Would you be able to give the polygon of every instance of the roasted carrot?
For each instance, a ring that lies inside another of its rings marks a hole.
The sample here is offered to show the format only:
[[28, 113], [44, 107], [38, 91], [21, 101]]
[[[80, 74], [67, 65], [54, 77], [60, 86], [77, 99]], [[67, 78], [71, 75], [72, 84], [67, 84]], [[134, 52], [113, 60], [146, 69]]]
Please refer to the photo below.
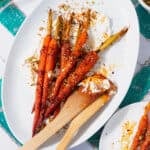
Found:
[[[90, 14], [89, 16], [89, 11], [86, 13], [88, 14], [87, 21], [84, 23], [87, 24], [85, 27], [86, 27], [86, 29], [85, 29], [79, 34], [81, 35], [77, 37], [76, 43], [71, 54], [71, 56], [70, 56], [68, 61], [64, 68], [63, 68], [58, 76], [58, 77], [54, 86], [52, 94], [51, 99], [55, 99], [56, 95], [57, 95], [60, 88], [61, 84], [63, 81], [67, 76], [72, 69], [76, 64], [78, 60], [78, 59], [82, 53], [81, 49], [82, 49], [83, 46], [86, 42], [88, 37], [87, 30], [87, 27], [89, 26], [89, 22], [90, 18], [89, 20]], [[79, 30], [81, 30], [80, 27]]]
[[[74, 52], [73, 51], [69, 59], [67, 65], [66, 63], [65, 68], [63, 68], [58, 76], [58, 77], [54, 86], [52, 94], [53, 99], [55, 98], [59, 90], [60, 86], [63, 81], [67, 76], [72, 69], [76, 64], [79, 56], [80, 56], [81, 52], [77, 51]], [[87, 35], [85, 35], [84, 33], [79, 37], [83, 37], [80, 39], [82, 40], [82, 44], [85, 43], [86, 39], [87, 39]], [[79, 45], [80, 44], [81, 45], [76, 47], [80, 48], [82, 47], [81, 43], [79, 43]], [[84, 42], [83, 40], [84, 38]]]
[[48, 97], [48, 96], [49, 85], [51, 85], [53, 78], [53, 74], [54, 68], [55, 70], [57, 56], [59, 51], [59, 46], [60, 40], [59, 38], [61, 37], [60, 33], [61, 35], [62, 25], [62, 17], [60, 16], [59, 15], [57, 21], [55, 37], [51, 39], [50, 43], [49, 44], [47, 55], [45, 70], [44, 79], [43, 88], [42, 99], [40, 113], [39, 119], [37, 125], [37, 127], [39, 130], [42, 125], [42, 123], [43, 119], [46, 106], [46, 101]]
[[48, 54], [46, 61], [45, 73], [44, 78], [43, 90], [42, 103], [44, 105], [47, 98], [48, 90], [48, 86], [51, 82], [52, 81], [52, 77], [53, 71], [56, 65], [56, 58], [58, 51], [58, 45], [56, 40], [54, 39], [52, 39], [49, 45], [48, 51], [47, 56]]
[[[47, 59], [44, 57], [48, 57], [47, 56], [46, 52], [47, 53], [47, 46], [48, 47], [50, 40], [51, 42], [51, 37], [52, 23], [52, 10], [50, 9], [48, 14], [47, 29], [47, 35], [44, 39], [43, 43], [43, 47], [42, 46], [41, 52], [42, 50], [43, 49], [46, 49], [46, 50], [44, 50], [44, 53], [42, 57], [41, 55], [39, 60], [41, 60], [41, 57], [45, 59]], [[34, 112], [35, 108], [35, 102], [32, 109], [32, 114]], [[43, 64], [42, 69], [44, 73], [44, 68], [45, 64]], [[44, 63], [46, 62], [42, 62], [40, 63]], [[44, 47], [44, 43], [45, 43], [45, 45]], [[41, 66], [40, 64], [39, 66]], [[46, 48], [44, 48], [45, 47], [46, 47]]]
[[[67, 83], [70, 83], [66, 85], [68, 86], [64, 86], [64, 89], [62, 85], [60, 89], [60, 90], [57, 97], [55, 97], [57, 98], [53, 100], [52, 98], [53, 103], [54, 102], [54, 106], [55, 104], [54, 100], [55, 101], [57, 102], [55, 103], [59, 103], [58, 101], [65, 99], [70, 93], [74, 88], [78, 82], [80, 82], [79, 80], [81, 79], [77, 77], [75, 72], [74, 76], [72, 76], [72, 72], [67, 79]], [[122, 30], [121, 31], [111, 36], [111, 38], [108, 38], [112, 41], [110, 42], [109, 43], [107, 38], [106, 42], [105, 42], [101, 45], [106, 44], [104, 47], [105, 48], [109, 47], [112, 44], [121, 38], [127, 31], [127, 28], [125, 31], [124, 29]], [[53, 108], [53, 104], [47, 109], [45, 116], [46, 117], [48, 117], [51, 112], [51, 110], [52, 112], [54, 108], [55, 110], [55, 106]], [[98, 58], [97, 52], [102, 51], [100, 50], [105, 50], [103, 49], [97, 49], [99, 50], [89, 52], [89, 55], [93, 53], [93, 54], [97, 55]], [[67, 64], [66, 66], [71, 66], [72, 66], [72, 63], [74, 66], [74, 61], [71, 61], [73, 62]], [[77, 83], [75, 84], [71, 83], [71, 81], [76, 81]], [[78, 52], [76, 52], [75, 51], [74, 56], [78, 55]], [[65, 72], [67, 71], [65, 70], [66, 68], [68, 69], [69, 67], [68, 68], [66, 67], [65, 66], [64, 71]], [[114, 39], [116, 40], [112, 40], [112, 37], [112, 36], [116, 38], [113, 38]], [[82, 66], [86, 67], [86, 63]], [[77, 57], [75, 57], [75, 60], [77, 60]], [[80, 67], [77, 68], [83, 68], [80, 66]], [[74, 52], [73, 50], [72, 54]], [[77, 71], [76, 68], [75, 71]], [[121, 32], [124, 31], [123, 33]], [[121, 35], [119, 34], [122, 33]], [[71, 56], [70, 58], [72, 58]], [[65, 80], [64, 82], [66, 82]], [[58, 77], [59, 79], [59, 76]], [[56, 86], [56, 83], [55, 84]]]
[[[52, 39], [49, 46], [48, 54], [46, 62], [46, 72], [44, 78], [43, 96], [42, 97], [42, 108], [40, 117], [39, 122], [39, 129], [41, 125], [42, 127], [43, 116], [45, 111], [46, 105], [46, 101], [48, 97], [49, 84], [50, 85], [52, 81], [52, 76], [54, 68], [55, 68], [57, 56], [58, 56], [58, 52], [59, 50], [58, 45], [60, 42], [59, 36], [60, 37], [62, 37], [61, 42], [62, 46], [61, 47], [61, 69], [63, 68], [66, 63], [67, 59], [68, 60], [70, 52], [70, 45], [69, 36], [72, 20], [72, 13], [68, 22], [67, 20], [66, 22], [61, 18], [63, 17], [59, 17], [59, 23], [58, 21], [55, 34], [55, 38]], [[59, 111], [57, 109], [55, 113], [54, 111], [54, 115], [57, 115]], [[60, 34], [63, 32], [63, 35]], [[66, 25], [66, 29], [65, 27]]]
[[85, 20], [86, 18], [85, 22], [79, 24], [80, 27], [78, 31], [77, 38], [75, 45], [73, 49], [72, 55], [78, 57], [80, 56], [82, 52], [81, 50], [82, 46], [86, 43], [88, 37], [88, 33], [87, 32], [90, 25], [90, 20], [91, 16], [90, 15], [91, 11], [92, 10], [88, 9], [85, 15]]
[[[145, 148], [144, 147], [148, 144], [146, 143], [149, 143], [149, 139], [145, 141], [145, 137], [146, 133], [149, 133], [149, 129], [148, 131], [150, 125], [149, 124], [149, 120], [148, 113], [150, 110], [150, 103], [147, 104], [149, 105], [146, 105], [144, 113], [139, 123], [137, 132], [136, 133], [134, 137], [133, 141], [131, 145], [131, 150], [138, 150], [136, 149], [140, 148], [140, 150], [142, 150], [141, 147]], [[145, 150], [149, 150], [147, 149], [142, 149]], [[148, 136], [147, 136], [148, 138], [150, 137]]]
[[69, 20], [64, 21], [64, 26], [63, 31], [64, 31], [62, 36], [62, 40], [65, 41], [69, 40], [70, 39], [70, 35], [71, 27], [73, 19], [74, 13], [71, 13], [69, 19]]
[[55, 118], [58, 114], [60, 111], [60, 106], [58, 106], [54, 112], [53, 114], [53, 118]]
[[56, 110], [55, 109], [61, 102], [61, 101], [66, 99], [66, 97], [68, 97], [74, 89], [79, 82], [84, 79], [85, 76], [88, 71], [89, 73], [89, 71], [95, 64], [98, 59], [98, 56], [96, 52], [90, 51], [92, 52], [87, 53], [87, 54], [84, 58], [79, 64], [75, 70], [69, 75], [66, 81], [65, 80], [61, 87], [59, 92], [58, 95], [55, 100], [50, 103], [50, 105], [47, 110], [45, 114], [45, 118], [46, 118], [52, 113], [54, 113], [52, 112]]
[[150, 104], [149, 102], [147, 106], [146, 107], [146, 111], [145, 109], [147, 117], [148, 118], [147, 125], [147, 129], [143, 143], [141, 145], [140, 150], [149, 150], [150, 148]]
[[[53, 37], [49, 44], [47, 55], [46, 64], [44, 78], [43, 92], [42, 101], [43, 106], [44, 106], [47, 99], [48, 91], [48, 85], [51, 84], [52, 78], [53, 80], [52, 75], [56, 65], [56, 61], [57, 55], [59, 51], [59, 47], [60, 39], [57, 38], [62, 36], [60, 34], [62, 29], [61, 25], [62, 23], [62, 18], [63, 17], [59, 16], [57, 22], [57, 26], [56, 28], [57, 32], [54, 38]], [[57, 35], [58, 33], [59, 35]]]
[[140, 150], [149, 150], [150, 148], [150, 120], [149, 123], [148, 128], [146, 133], [144, 142], [142, 143], [141, 148]]
[[[143, 144], [140, 150], [150, 150], [150, 135], [149, 136]], [[149, 133], [150, 134], [150, 133]]]
[[68, 62], [71, 51], [71, 47], [69, 42], [67, 41], [63, 41], [63, 43], [61, 49], [61, 62], [60, 66], [61, 70], [63, 70]]
[[46, 101], [48, 97], [48, 95], [49, 85], [51, 84], [53, 77], [53, 71], [55, 67], [56, 63], [56, 60], [58, 49], [57, 41], [54, 39], [52, 39], [49, 46], [50, 51], [49, 51], [46, 61], [45, 76], [44, 74], [43, 90], [41, 104], [40, 116], [39, 118], [38, 125], [36, 126], [41, 126], [42, 120], [43, 120], [43, 116], [46, 105]]
[[141, 144], [141, 142], [143, 139], [147, 129], [147, 116], [144, 115], [141, 119], [138, 127], [138, 130], [133, 140], [133, 142], [131, 146], [131, 150], [136, 150], [138, 146], [139, 147]]
[[110, 46], [121, 38], [128, 30], [128, 29], [129, 28], [125, 27], [118, 32], [112, 35], [101, 44], [97, 50], [98, 51], [102, 51], [109, 47]]
[[63, 36], [61, 50], [61, 62], [60, 66], [61, 70], [63, 70], [65, 66], [66, 65], [68, 60], [69, 60], [69, 57], [71, 53], [70, 37], [70, 35], [71, 25], [73, 17], [73, 12], [70, 16], [69, 21], [65, 21], [67, 22], [64, 24], [63, 34], [64, 34]]
[[50, 28], [51, 28], [52, 19], [50, 19], [52, 16], [52, 12], [50, 9], [49, 13], [48, 26], [47, 28], [48, 32], [45, 38], [44, 39], [42, 48], [40, 52], [40, 55], [38, 69], [38, 73], [37, 82], [35, 96], [35, 100], [33, 108], [34, 113], [35, 111], [33, 123], [32, 135], [34, 135], [38, 120], [40, 115], [40, 111], [41, 101], [43, 89], [44, 75], [46, 60], [48, 47], [51, 40]]

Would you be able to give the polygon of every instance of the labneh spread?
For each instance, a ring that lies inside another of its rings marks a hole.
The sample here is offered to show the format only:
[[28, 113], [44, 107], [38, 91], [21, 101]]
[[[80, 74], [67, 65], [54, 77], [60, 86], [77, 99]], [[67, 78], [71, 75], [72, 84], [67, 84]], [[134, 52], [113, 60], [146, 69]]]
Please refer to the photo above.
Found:
[[82, 86], [82, 92], [85, 92], [90, 91], [92, 93], [99, 93], [103, 91], [108, 90], [110, 87], [110, 83], [108, 79], [99, 78], [96, 74], [95, 76], [88, 77], [88, 78], [79, 83], [79, 86]]

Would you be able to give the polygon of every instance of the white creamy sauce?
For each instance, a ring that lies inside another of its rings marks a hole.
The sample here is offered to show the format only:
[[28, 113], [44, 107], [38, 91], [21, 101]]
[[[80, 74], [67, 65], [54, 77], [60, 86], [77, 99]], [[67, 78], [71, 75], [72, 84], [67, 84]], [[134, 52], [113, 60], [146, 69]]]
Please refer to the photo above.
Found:
[[111, 32], [110, 22], [110, 18], [107, 16], [101, 13], [97, 13], [96, 15], [96, 19], [92, 21], [92, 24], [89, 31], [89, 38], [87, 42], [89, 45], [91, 49], [92, 50], [96, 50], [102, 43], [103, 42], [111, 35], [112, 31]]
[[[110, 25], [110, 21], [109, 17], [101, 13], [96, 13], [96, 18], [94, 19], [92, 19], [91, 24], [88, 31], [88, 38], [87, 43], [88, 43], [85, 47], [91, 50], [97, 50], [100, 45], [110, 36], [112, 32], [111, 29]], [[75, 43], [77, 34], [78, 25], [77, 25], [73, 27], [72, 38], [73, 36], [72, 40], [73, 38], [72, 42], [73, 41], [72, 43]]]
[[[103, 42], [110, 36], [112, 32], [111, 25], [111, 19], [103, 13], [101, 12], [96, 12], [99, 10], [95, 9], [94, 10], [93, 4], [95, 4], [96, 6], [96, 2], [95, 1], [91, 1], [83, 2], [81, 1], [80, 5], [76, 4], [76, 2], [71, 1], [67, 1], [60, 5], [59, 5], [56, 11], [57, 17], [57, 15], [61, 15], [66, 18], [69, 18], [70, 15], [73, 11], [75, 14], [75, 16], [77, 15], [77, 16], [83, 12], [86, 12], [88, 8], [91, 8], [91, 19], [90, 26], [88, 30], [88, 33], [89, 35], [87, 43], [88, 43], [88, 48], [89, 46], [90, 50], [96, 50], [102, 43]], [[73, 37], [72, 39], [72, 43], [74, 44], [76, 40], [77, 31], [78, 27], [79, 27], [78, 22], [75, 18], [74, 16], [74, 22], [76, 22], [77, 24], [72, 27], [71, 37]], [[78, 17], [81, 18], [78, 20], [81, 20], [86, 19], [82, 16]], [[97, 3], [98, 4], [100, 8], [103, 4], [101, 3]], [[53, 22], [54, 26], [56, 25], [56, 21]], [[78, 6], [78, 7], [75, 6], [79, 5]]]
[[104, 90], [106, 90], [110, 88], [110, 84], [108, 80], [106, 79], [101, 79], [93, 77], [90, 77], [86, 79], [80, 83], [79, 82], [79, 86], [82, 86], [83, 87], [82, 92], [92, 91], [90, 92], [94, 93], [98, 93]]

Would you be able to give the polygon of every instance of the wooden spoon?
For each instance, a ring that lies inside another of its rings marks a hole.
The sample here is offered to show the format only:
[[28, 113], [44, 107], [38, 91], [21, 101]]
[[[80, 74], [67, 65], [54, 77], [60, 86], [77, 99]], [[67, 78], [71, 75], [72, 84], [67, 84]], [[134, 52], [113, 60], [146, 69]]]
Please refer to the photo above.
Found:
[[110, 100], [110, 95], [106, 94], [103, 95], [84, 110], [77, 116], [72, 120], [64, 136], [61, 140], [59, 144], [56, 149], [57, 150], [66, 150], [67, 146], [69, 145], [71, 141], [77, 133], [82, 126], [83, 125], [93, 116], [96, 112]]
[[20, 150], [34, 150], [38, 148], [40, 146], [52, 136], [69, 122], [80, 112], [87, 106], [92, 102], [92, 100], [79, 92], [80, 91], [75, 91], [68, 99], [64, 105], [61, 111], [55, 119], [50, 123], [42, 130], [30, 140], [26, 143], [24, 145]]
[[[43, 129], [30, 140], [24, 144], [22, 148], [19, 149], [22, 150], [34, 150], [38, 148], [39, 147], [51, 137], [58, 131], [62, 128], [68, 123], [84, 109], [88, 106], [96, 99], [105, 92], [109, 90], [108, 89], [106, 90], [103, 89], [98, 95], [94, 96], [92, 94], [92, 96], [86, 93], [81, 91], [81, 87], [80, 89], [76, 90], [67, 100], [60, 112], [54, 120], [48, 124], [47, 124], [45, 128]], [[111, 89], [116, 89], [116, 88], [111, 81], [109, 81], [110, 85], [109, 91]], [[103, 81], [103, 79], [105, 80], [106, 78], [99, 76]]]

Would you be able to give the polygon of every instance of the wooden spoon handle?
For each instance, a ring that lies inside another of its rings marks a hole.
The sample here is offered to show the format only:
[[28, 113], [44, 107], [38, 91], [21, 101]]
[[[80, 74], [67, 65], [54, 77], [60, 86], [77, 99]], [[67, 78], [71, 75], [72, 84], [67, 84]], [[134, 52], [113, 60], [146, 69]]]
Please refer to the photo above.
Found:
[[63, 107], [61, 111], [55, 119], [51, 122], [42, 130], [30, 140], [24, 144], [22, 148], [18, 149], [21, 150], [34, 150], [36, 149], [49, 139], [52, 136], [69, 122], [85, 108], [90, 104], [93, 102], [91, 98], [86, 96], [81, 93], [77, 91], [75, 91], [67, 100]]
[[66, 150], [67, 147], [71, 141], [82, 125], [83, 125], [98, 111], [105, 103], [109, 101], [110, 97], [111, 96], [107, 95], [108, 94], [102, 96], [94, 102], [84, 110], [76, 117], [74, 118], [70, 124], [69, 128], [68, 129], [64, 136], [61, 140], [56, 150]]

